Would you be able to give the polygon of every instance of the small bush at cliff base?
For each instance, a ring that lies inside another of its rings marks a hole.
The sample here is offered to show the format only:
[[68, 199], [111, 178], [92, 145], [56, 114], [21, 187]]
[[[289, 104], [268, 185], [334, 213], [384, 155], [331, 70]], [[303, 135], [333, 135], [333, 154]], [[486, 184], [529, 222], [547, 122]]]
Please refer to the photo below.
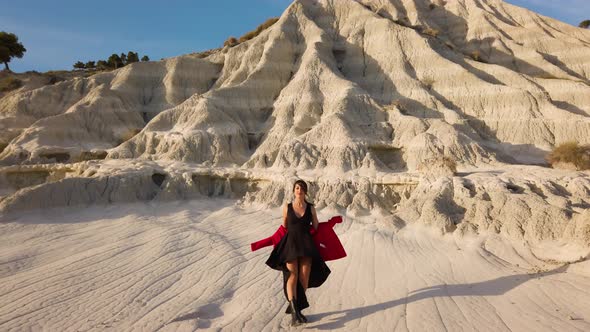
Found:
[[14, 77], [7, 77], [5, 78], [0, 80], [0, 92], [6, 92], [14, 90], [19, 88], [24, 84], [20, 80]]
[[566, 142], [555, 147], [552, 152], [548, 153], [547, 160], [551, 165], [553, 167], [561, 163], [567, 163], [572, 164], [579, 170], [585, 170], [590, 169], [590, 145], [585, 145], [581, 146], [576, 142]]

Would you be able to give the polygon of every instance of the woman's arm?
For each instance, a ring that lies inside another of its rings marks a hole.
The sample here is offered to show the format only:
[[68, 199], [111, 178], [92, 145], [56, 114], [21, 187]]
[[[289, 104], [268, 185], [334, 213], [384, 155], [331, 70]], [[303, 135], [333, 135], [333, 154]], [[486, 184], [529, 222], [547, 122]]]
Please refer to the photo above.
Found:
[[316, 231], [318, 228], [319, 224], [316, 211], [314, 206], [311, 206], [312, 218], [312, 225]]
[[283, 217], [282, 224], [285, 229], [287, 228], [287, 214], [288, 208], [287, 210], [287, 205], [285, 205], [283, 209]]

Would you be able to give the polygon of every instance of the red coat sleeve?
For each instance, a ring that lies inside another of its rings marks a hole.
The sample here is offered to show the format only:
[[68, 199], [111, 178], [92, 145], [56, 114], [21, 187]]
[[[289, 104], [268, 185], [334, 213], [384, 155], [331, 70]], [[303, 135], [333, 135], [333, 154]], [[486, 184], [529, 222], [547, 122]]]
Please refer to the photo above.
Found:
[[271, 245], [276, 246], [280, 241], [285, 234], [286, 234], [287, 230], [281, 225], [273, 235], [264, 239], [251, 243], [251, 251], [255, 251], [257, 250]]
[[340, 216], [335, 216], [331, 218], [328, 222], [332, 228], [333, 228], [336, 223], [341, 223], [342, 221], [342, 217]]

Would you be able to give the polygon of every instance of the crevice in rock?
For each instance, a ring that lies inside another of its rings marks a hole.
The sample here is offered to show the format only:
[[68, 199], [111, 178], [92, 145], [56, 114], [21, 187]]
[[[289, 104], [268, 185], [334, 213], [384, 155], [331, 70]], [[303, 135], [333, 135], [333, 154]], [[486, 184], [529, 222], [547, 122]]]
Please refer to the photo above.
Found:
[[511, 26], [516, 27], [518, 26], [513, 20], [510, 16], [510, 18], [505, 17], [502, 13], [501, 14], [498, 10], [494, 5], [490, 4], [488, 6], [493, 13], [492, 14], [504, 23]]
[[265, 133], [259, 132], [249, 132], [247, 133], [248, 143], [248, 149], [251, 151], [256, 150], [256, 149], [260, 144]]
[[255, 180], [237, 177], [202, 174], [192, 174], [192, 180], [194, 185], [199, 194], [209, 197], [243, 198], [248, 192], [256, 192], [260, 190], [265, 180]]
[[463, 179], [462, 183], [463, 187], [469, 191], [469, 197], [471, 198], [475, 197], [476, 193], [476, 190], [474, 185], [473, 182], [468, 179]]
[[545, 199], [548, 197], [544, 194], [543, 190], [534, 184], [532, 183], [528, 183], [527, 185], [531, 191], [532, 192], [536, 194], [542, 198]]
[[370, 153], [382, 163], [390, 169], [394, 171], [407, 171], [407, 165], [403, 157], [403, 153], [402, 149], [388, 146], [369, 146], [368, 149]]
[[[427, 41], [433, 50], [438, 54], [444, 58], [457, 64], [480, 79], [488, 83], [498, 85], [506, 85], [497, 79], [492, 75], [485, 72], [474, 67], [465, 60], [465, 58], [472, 58], [471, 56], [467, 56], [452, 49], [442, 43], [440, 40], [432, 38], [427, 38]], [[447, 48], [444, 49], [450, 51], [444, 52], [442, 48], [443, 45]]]
[[559, 68], [560, 69], [570, 75], [577, 78], [583, 83], [590, 86], [590, 81], [583, 76], [571, 69], [556, 56], [546, 53], [540, 52], [536, 52], [538, 53], [542, 56], [544, 60]]
[[587, 113], [587, 112], [581, 109], [577, 106], [572, 104], [565, 101], [560, 101], [552, 100], [551, 98], [550, 102], [556, 107], [574, 114], [583, 116], [588, 117], [590, 117], [590, 112]]
[[549, 186], [548, 187], [551, 193], [558, 196], [565, 197], [571, 197], [571, 193], [564, 187], [554, 182], [549, 182]]
[[346, 55], [346, 53], [345, 49], [338, 49], [334, 48], [332, 51], [338, 69], [342, 74], [344, 77], [345, 75], [343, 71], [343, 63], [345, 59]]
[[82, 161], [93, 160], [100, 160], [105, 159], [108, 153], [106, 151], [102, 150], [97, 150], [99, 151], [82, 151], [82, 152], [79, 159]]
[[50, 159], [54, 159], [54, 161], [60, 163], [64, 163], [70, 160], [70, 154], [66, 152], [45, 152], [47, 153], [42, 153], [38, 155], [42, 158]]
[[159, 173], [155, 173], [153, 174], [152, 174], [151, 178], [155, 185], [161, 188], [163, 183], [167, 177], [166, 174]]
[[512, 193], [516, 194], [520, 194], [524, 193], [525, 189], [515, 184], [511, 183], [506, 183], [506, 188]]

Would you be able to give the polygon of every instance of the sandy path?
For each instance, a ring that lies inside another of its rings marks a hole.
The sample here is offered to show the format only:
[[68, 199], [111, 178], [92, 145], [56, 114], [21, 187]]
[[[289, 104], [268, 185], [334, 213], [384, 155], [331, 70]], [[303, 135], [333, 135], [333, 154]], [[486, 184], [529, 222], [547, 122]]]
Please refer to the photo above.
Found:
[[[36, 330], [59, 331], [145, 331], [242, 330], [246, 331], [279, 330], [288, 327], [289, 319], [283, 312], [286, 306], [281, 287], [280, 274], [264, 265], [271, 248], [250, 252], [249, 243], [271, 235], [279, 225], [280, 209], [242, 209], [234, 207], [233, 201], [197, 201], [157, 204], [135, 204], [50, 211], [20, 215], [15, 221], [0, 225], [0, 331]], [[534, 274], [530, 265], [506, 244], [496, 238], [488, 238], [498, 252], [506, 252], [502, 259], [481, 248], [481, 239], [456, 240], [451, 236], [442, 237], [417, 227], [408, 227], [397, 233], [373, 217], [349, 218], [335, 227], [349, 255], [346, 259], [329, 262], [332, 273], [324, 287], [308, 291], [311, 307], [304, 312], [310, 320], [305, 328], [318, 330], [421, 331], [590, 331], [590, 275], [576, 266], [562, 267], [542, 267], [550, 271]], [[334, 213], [320, 211], [320, 219], [325, 220]]]

